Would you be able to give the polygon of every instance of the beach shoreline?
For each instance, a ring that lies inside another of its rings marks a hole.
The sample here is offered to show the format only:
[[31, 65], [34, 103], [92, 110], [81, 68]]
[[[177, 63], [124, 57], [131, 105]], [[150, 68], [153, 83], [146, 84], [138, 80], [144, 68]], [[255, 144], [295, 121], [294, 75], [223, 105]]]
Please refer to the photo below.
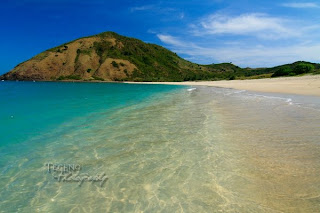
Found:
[[178, 82], [126, 82], [124, 83], [145, 84], [158, 84], [175, 85], [198, 86], [206, 86], [228, 88], [260, 92], [281, 93], [303, 95], [320, 96], [320, 75], [305, 75], [307, 76], [291, 77], [270, 78], [258, 79], [236, 80], [207, 81], [200, 81]]
[[50, 81], [42, 81], [45, 82], [61, 82], [84, 83], [117, 83], [140, 84], [154, 84], [173, 85], [196, 86], [204, 86], [226, 88], [259, 92], [276, 93], [292, 94], [301, 95], [316, 96], [320, 96], [320, 75], [307, 75], [303, 76], [282, 77], [274, 78], [253, 79], [237, 80], [231, 80], [209, 81], [195, 81], [173, 82], [145, 82], [123, 81], [102, 81], [94, 80], [90, 81], [74, 80]]

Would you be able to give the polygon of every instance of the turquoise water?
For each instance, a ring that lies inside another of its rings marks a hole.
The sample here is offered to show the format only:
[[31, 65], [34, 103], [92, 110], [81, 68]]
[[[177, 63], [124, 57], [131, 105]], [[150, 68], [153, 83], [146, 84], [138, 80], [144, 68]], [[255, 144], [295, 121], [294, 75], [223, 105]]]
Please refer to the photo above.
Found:
[[0, 126], [1, 124], [0, 134], [2, 138], [0, 146], [15, 143], [19, 143], [38, 135], [43, 134], [60, 125], [67, 121], [81, 117], [92, 118], [100, 113], [111, 112], [120, 108], [136, 104], [145, 100], [156, 94], [171, 91], [177, 89], [177, 86], [157, 86], [114, 84], [71, 83], [25, 82], [0, 82], [0, 95], [1, 99], [0, 104]]
[[[95, 83], [5, 82], [0, 82], [0, 122], [1, 126], [0, 143], [0, 173], [0, 212], [316, 212], [320, 211], [320, 136], [319, 132], [320, 114], [320, 97], [277, 94], [267, 94], [218, 88], [198, 87], [194, 88], [181, 86]], [[59, 181], [53, 177], [62, 173], [53, 171], [53, 166], [48, 173], [48, 164], [79, 165], [81, 169], [64, 173], [82, 177], [86, 174], [92, 177], [98, 174], [106, 178], [104, 183], [84, 181], [81, 185], [76, 181]]]

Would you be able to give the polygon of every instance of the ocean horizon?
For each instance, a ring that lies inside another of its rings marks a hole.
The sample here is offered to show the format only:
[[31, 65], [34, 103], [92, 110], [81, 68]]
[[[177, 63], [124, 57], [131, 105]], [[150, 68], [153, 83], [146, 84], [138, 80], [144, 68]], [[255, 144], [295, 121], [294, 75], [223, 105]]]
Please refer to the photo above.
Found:
[[0, 184], [0, 212], [320, 212], [320, 206], [320, 134], [319, 130], [320, 116], [320, 98], [312, 96], [252, 92], [232, 89], [200, 86], [151, 85], [144, 84], [59, 82], [6, 82], [0, 82], [0, 153], [1, 157], [0, 164], [1, 177]]

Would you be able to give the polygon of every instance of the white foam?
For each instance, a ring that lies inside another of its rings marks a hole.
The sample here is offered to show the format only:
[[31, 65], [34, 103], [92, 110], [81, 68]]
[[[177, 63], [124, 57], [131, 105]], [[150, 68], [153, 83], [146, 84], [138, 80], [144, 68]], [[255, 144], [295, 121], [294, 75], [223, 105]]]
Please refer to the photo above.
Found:
[[293, 104], [292, 100], [291, 98], [281, 97], [271, 96], [267, 95], [251, 94], [250, 95], [254, 97], [259, 97], [271, 99], [276, 99], [281, 101], [281, 100], [286, 102], [287, 103], [291, 105], [292, 104]]
[[241, 93], [247, 91], [245, 90], [238, 90], [232, 93], [235, 94]]
[[293, 103], [291, 98], [287, 98], [286, 103], [288, 103], [290, 105], [294, 104]]
[[197, 89], [195, 88], [189, 88], [191, 89], [187, 89], [187, 91], [192, 91]]

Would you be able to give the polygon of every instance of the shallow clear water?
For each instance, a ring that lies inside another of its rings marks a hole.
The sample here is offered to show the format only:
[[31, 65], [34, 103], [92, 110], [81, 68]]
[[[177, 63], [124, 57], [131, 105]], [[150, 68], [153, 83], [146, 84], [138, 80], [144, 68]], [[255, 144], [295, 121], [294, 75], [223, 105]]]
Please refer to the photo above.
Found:
[[[153, 85], [67, 83], [0, 82], [1, 104], [0, 188], [0, 211], [7, 212], [316, 212], [320, 211], [320, 134], [319, 130], [320, 118], [320, 99], [316, 97], [257, 93], [220, 88], [198, 87], [193, 90], [188, 87]], [[84, 182], [80, 187], [77, 182], [58, 182], [47, 170], [46, 163], [77, 164], [81, 165], [80, 173], [93, 175], [104, 172], [108, 178], [105, 184]]]

